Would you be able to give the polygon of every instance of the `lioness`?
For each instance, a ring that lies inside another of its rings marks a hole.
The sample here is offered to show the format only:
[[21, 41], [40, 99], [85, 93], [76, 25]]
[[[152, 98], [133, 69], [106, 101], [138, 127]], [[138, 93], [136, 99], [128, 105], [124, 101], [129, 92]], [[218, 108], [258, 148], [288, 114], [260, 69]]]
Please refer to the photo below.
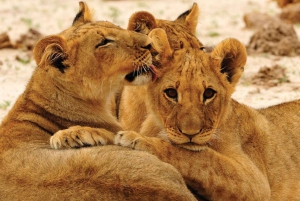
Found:
[[85, 3], [81, 2], [79, 12], [74, 19], [73, 26], [58, 34], [44, 38], [37, 43], [34, 50], [34, 56], [38, 66], [34, 72], [26, 88], [0, 126], [0, 200], [34, 200], [38, 201], [43, 200], [196, 200], [188, 190], [179, 172], [172, 166], [149, 154], [114, 146], [96, 147], [77, 150], [51, 150], [49, 144], [50, 136], [59, 130], [75, 125], [82, 125], [105, 128], [100, 132], [109, 133], [118, 131], [121, 127], [109, 112], [107, 108], [110, 93], [124, 83], [135, 82], [135, 71], [146, 68], [145, 72], [149, 75], [151, 62], [150, 51], [142, 47], [149, 45], [149, 38], [145, 35], [124, 30], [108, 22], [96, 22], [92, 21], [89, 9]]
[[[201, 195], [210, 200], [279, 200], [300, 200], [300, 132], [300, 100], [289, 102], [263, 109], [255, 109], [239, 103], [231, 98], [234, 88], [243, 72], [247, 57], [245, 46], [235, 39], [226, 39], [216, 46], [210, 55], [198, 49], [188, 48], [173, 52], [165, 35], [162, 30], [156, 30], [160, 35], [161, 41], [156, 44], [161, 50], [161, 69], [158, 69], [157, 78], [155, 82], [149, 84], [147, 93], [138, 97], [147, 97], [148, 109], [149, 114], [141, 129], [141, 134], [133, 131], [120, 131], [115, 138], [115, 144], [152, 153], [163, 161], [171, 164], [179, 170], [188, 186], [196, 193]], [[132, 113], [138, 113], [140, 108], [131, 106]], [[157, 137], [149, 137], [156, 133]]]

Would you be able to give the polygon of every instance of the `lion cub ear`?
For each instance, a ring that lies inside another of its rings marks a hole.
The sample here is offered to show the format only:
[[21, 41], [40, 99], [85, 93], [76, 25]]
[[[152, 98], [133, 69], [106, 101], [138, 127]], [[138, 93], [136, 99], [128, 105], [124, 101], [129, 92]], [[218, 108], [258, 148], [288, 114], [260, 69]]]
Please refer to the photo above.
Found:
[[196, 33], [196, 28], [198, 23], [198, 19], [200, 14], [200, 10], [197, 4], [198, 3], [194, 3], [191, 9], [181, 14], [175, 21], [176, 22], [183, 24], [188, 28], [191, 33], [195, 35]]
[[217, 71], [222, 73], [231, 84], [234, 85], [238, 82], [244, 70], [244, 67], [246, 63], [247, 59], [247, 54], [245, 46], [239, 41], [236, 39], [230, 38], [224, 40], [215, 47], [211, 54], [211, 58], [218, 61], [219, 65], [217, 66], [213, 66]]
[[62, 74], [67, 67], [63, 63], [63, 62], [68, 56], [66, 52], [67, 48], [66, 42], [61, 36], [55, 35], [51, 35], [39, 40], [35, 46], [33, 51], [34, 57], [38, 66], [48, 71], [51, 66], [57, 68]]
[[154, 16], [148, 12], [144, 11], [140, 11], [135, 13], [130, 17], [127, 29], [128, 30], [134, 31], [145, 34], [149, 34], [149, 32], [153, 29], [157, 27], [157, 25], [156, 20]]
[[148, 35], [151, 39], [152, 40], [152, 44], [151, 44], [154, 49], [158, 52], [160, 57], [168, 57], [172, 56], [173, 52], [173, 51], [169, 43], [165, 30], [164, 30], [160, 28], [155, 28], [157, 29], [153, 29]]
[[84, 2], [79, 2], [79, 11], [75, 17], [72, 24], [74, 26], [78, 26], [78, 25], [90, 22], [94, 21], [92, 20], [93, 16], [92, 13], [89, 8], [87, 4]]

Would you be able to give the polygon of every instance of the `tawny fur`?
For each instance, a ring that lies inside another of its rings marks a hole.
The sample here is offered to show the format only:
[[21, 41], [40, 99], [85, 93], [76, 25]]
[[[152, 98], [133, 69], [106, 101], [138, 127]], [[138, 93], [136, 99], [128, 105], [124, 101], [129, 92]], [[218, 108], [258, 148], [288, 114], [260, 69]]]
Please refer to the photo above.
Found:
[[[132, 83], [125, 79], [125, 76], [131, 72], [146, 68], [152, 64], [152, 57], [149, 50], [142, 48], [150, 44], [150, 40], [143, 34], [135, 34], [131, 31], [123, 30], [119, 27], [107, 22], [92, 22], [90, 12], [87, 6], [82, 6], [80, 11], [74, 20], [73, 25], [69, 30], [65, 31], [58, 35], [50, 36], [37, 43], [34, 51], [37, 62], [40, 67], [36, 71], [38, 79], [42, 79], [45, 85], [49, 88], [45, 89], [39, 86], [32, 86], [48, 92], [45, 99], [49, 102], [48, 110], [55, 110], [50, 112], [61, 118], [60, 121], [64, 121], [63, 118], [71, 119], [71, 123], [51, 128], [50, 133], [60, 130], [52, 136], [50, 140], [51, 147], [58, 149], [64, 148], [85, 146], [86, 145], [95, 145], [112, 144], [113, 137], [115, 132], [122, 130], [122, 127], [110, 110], [110, 99], [125, 85], [132, 85]], [[51, 59], [59, 56], [62, 57], [66, 72], [60, 72], [62, 69], [53, 68]], [[88, 125], [101, 129], [93, 130], [94, 138], [85, 136], [84, 129], [89, 129]], [[60, 107], [65, 108], [72, 111], [61, 114]], [[52, 95], [54, 90], [57, 91], [55, 96]], [[43, 77], [47, 73], [49, 77]], [[61, 102], [60, 99], [67, 99]], [[79, 61], [78, 58], [84, 58]], [[85, 141], [84, 145], [81, 141]]]
[[[81, 2], [79, 12], [74, 21], [73, 26], [59, 34], [46, 37], [38, 42], [34, 51], [35, 59], [38, 65], [24, 92], [19, 98], [0, 126], [0, 200], [29, 200], [33, 201], [48, 200], [169, 200], [196, 200], [188, 190], [179, 172], [172, 166], [145, 152], [141, 152], [115, 146], [96, 147], [70, 150], [54, 150], [50, 148], [49, 139], [55, 132], [77, 125], [100, 128], [112, 133], [118, 131], [121, 127], [108, 108], [111, 93], [121, 85], [126, 83], [124, 76], [136, 68], [140, 63], [151, 62], [150, 52], [142, 47], [149, 44], [149, 38], [144, 35], [124, 30], [108, 22], [92, 22], [90, 12], [85, 3]], [[110, 40], [105, 42], [104, 37]], [[146, 60], [140, 58], [150, 58]]]
[[[274, 200], [278, 201], [287, 200], [300, 200], [300, 136], [299, 132], [300, 126], [300, 100], [281, 104], [263, 109], [255, 109], [239, 103], [231, 98], [234, 88], [242, 74], [247, 57], [245, 47], [238, 41], [234, 39], [226, 39], [217, 46], [210, 55], [198, 49], [189, 48], [175, 51], [170, 56], [164, 52], [172, 52], [166, 36], [162, 38], [163, 30], [156, 30], [148, 36], [160, 35], [161, 40], [160, 44], [166, 44], [162, 50], [161, 64], [162, 68], [158, 70], [158, 77], [156, 81], [149, 84], [146, 93], [138, 97], [146, 97], [148, 105], [148, 114], [147, 118], [140, 128], [140, 134], [133, 131], [123, 131], [118, 134], [115, 139], [116, 144], [151, 153], [163, 161], [171, 164], [178, 169], [193, 192], [204, 197], [209, 200], [254, 200]], [[138, 113], [140, 108], [131, 106], [132, 113]], [[130, 129], [130, 125], [126, 125], [127, 129]]]
[[[171, 51], [175, 51], [191, 47], [198, 49], [203, 46], [201, 42], [195, 37], [196, 29], [198, 23], [198, 19], [200, 12], [198, 6], [195, 2], [191, 8], [191, 9], [181, 14], [176, 20], [172, 21], [157, 19], [151, 14], [147, 12], [143, 11], [135, 13], [131, 16], [128, 25], [128, 29], [136, 31], [142, 33], [149, 34], [151, 30], [156, 28], [160, 28], [164, 29], [167, 35], [168, 40], [170, 44]], [[146, 105], [148, 105], [147, 100], [143, 97], [138, 94], [145, 94], [147, 86], [125, 86], [122, 92], [120, 103], [124, 107], [119, 107], [119, 120], [122, 125], [124, 130], [134, 130], [138, 132], [140, 131], [141, 124], [145, 121], [147, 114], [147, 109]], [[161, 63], [160, 58], [163, 55], [159, 55], [153, 60], [158, 69], [162, 67]], [[160, 40], [155, 40], [155, 38], [153, 40], [158, 41], [154, 44], [157, 51], [164, 47], [159, 47], [164, 44], [158, 44]], [[132, 112], [130, 108], [139, 108], [139, 112]], [[153, 130], [153, 133], [157, 134], [157, 130]], [[153, 35], [153, 37], [160, 37], [159, 35]], [[137, 99], [131, 98], [126, 97], [137, 97]], [[170, 67], [174, 64], [168, 64]], [[168, 53], [165, 51], [166, 55], [171, 53]]]

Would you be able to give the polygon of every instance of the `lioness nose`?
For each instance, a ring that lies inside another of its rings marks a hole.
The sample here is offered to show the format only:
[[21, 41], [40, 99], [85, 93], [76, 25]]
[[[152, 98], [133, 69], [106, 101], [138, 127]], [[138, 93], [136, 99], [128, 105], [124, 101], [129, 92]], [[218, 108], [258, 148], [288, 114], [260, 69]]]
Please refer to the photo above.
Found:
[[152, 40], [152, 39], [145, 34], [137, 33], [136, 32], [133, 36], [133, 42], [137, 45], [142, 47], [146, 47], [151, 44]]

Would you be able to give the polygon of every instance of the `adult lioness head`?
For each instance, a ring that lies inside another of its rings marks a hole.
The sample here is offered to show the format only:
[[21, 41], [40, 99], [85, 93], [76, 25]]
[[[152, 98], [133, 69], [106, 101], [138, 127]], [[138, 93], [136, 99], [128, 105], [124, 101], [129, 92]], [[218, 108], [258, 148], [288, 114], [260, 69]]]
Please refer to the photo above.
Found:
[[159, 28], [150, 32], [149, 36], [160, 40], [154, 40], [153, 46], [160, 51], [160, 61], [162, 65], [157, 74], [157, 80], [149, 85], [148, 90], [149, 102], [154, 112], [160, 119], [166, 129], [167, 137], [171, 142], [185, 148], [193, 150], [199, 150], [213, 139], [215, 130], [217, 128], [219, 120], [226, 117], [226, 112], [231, 109], [228, 103], [238, 81], [243, 72], [243, 68], [246, 62], [246, 51], [244, 45], [235, 39], [227, 39], [223, 41], [215, 48], [211, 54], [206, 53], [199, 49], [193, 48], [187, 48], [175, 51], [172, 51], [164, 31]]
[[150, 13], [146, 11], [140, 11], [135, 13], [130, 17], [127, 29], [129, 30], [133, 30], [137, 32], [145, 34], [149, 34], [151, 30], [156, 28], [160, 28], [164, 29], [167, 34], [169, 41], [170, 45], [173, 50], [182, 49], [187, 47], [200, 48], [204, 45], [195, 37], [196, 33], [196, 28], [198, 23], [198, 19], [200, 12], [198, 5], [195, 2], [190, 9], [178, 16], [177, 20], [171, 21], [167, 20], [157, 19]]
[[[150, 81], [152, 76], [151, 69], [152, 59], [149, 51], [145, 47], [150, 44], [149, 38], [145, 35], [122, 29], [112, 23], [102, 21], [94, 22], [90, 11], [85, 3], [80, 2], [80, 10], [73, 22], [73, 26], [57, 35], [48, 36], [40, 40], [36, 45], [34, 51], [34, 56], [36, 61], [40, 68], [44, 69], [49, 75], [59, 83], [61, 87], [81, 97], [88, 99], [93, 99], [96, 97], [103, 96], [103, 88], [98, 86], [105, 85], [111, 86], [109, 90], [115, 89], [120, 83], [129, 84], [140, 84], [135, 82], [137, 75], [144, 73], [148, 75], [148, 79], [142, 81]], [[79, 82], [82, 86], [78, 87]]]

